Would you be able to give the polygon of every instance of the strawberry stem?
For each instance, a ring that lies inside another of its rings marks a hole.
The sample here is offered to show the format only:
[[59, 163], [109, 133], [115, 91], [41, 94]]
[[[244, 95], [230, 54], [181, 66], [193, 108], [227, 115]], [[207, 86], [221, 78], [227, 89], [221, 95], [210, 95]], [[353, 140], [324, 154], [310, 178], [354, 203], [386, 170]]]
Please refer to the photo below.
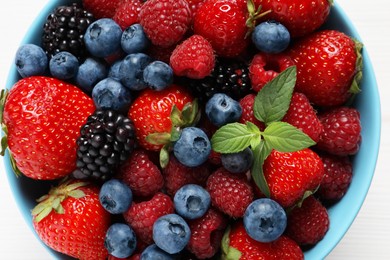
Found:
[[248, 0], [247, 3], [247, 7], [249, 16], [247, 20], [246, 21], [246, 25], [248, 28], [248, 30], [245, 36], [246, 39], [253, 31], [256, 25], [256, 21], [262, 17], [272, 12], [272, 10], [268, 10], [264, 12], [261, 12], [262, 6], [261, 4], [256, 11], [256, 9], [255, 5], [253, 1], [254, 0]]
[[8, 134], [7, 128], [3, 120], [3, 116], [4, 110], [5, 105], [8, 94], [9, 93], [7, 89], [3, 89], [0, 93], [0, 122], [2, 131], [4, 134], [4, 135], [1, 139], [1, 144], [0, 155], [3, 157], [8, 146], [7, 134]]

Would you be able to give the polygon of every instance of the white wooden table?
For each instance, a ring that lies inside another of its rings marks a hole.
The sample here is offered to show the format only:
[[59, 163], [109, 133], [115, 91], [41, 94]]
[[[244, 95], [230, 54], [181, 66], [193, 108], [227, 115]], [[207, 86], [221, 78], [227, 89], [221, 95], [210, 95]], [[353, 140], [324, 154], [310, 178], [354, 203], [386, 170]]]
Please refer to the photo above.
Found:
[[[363, 5], [355, 1], [345, 0], [335, 0], [346, 12], [357, 28], [369, 53], [375, 69], [381, 97], [382, 109], [382, 132], [381, 147], [376, 172], [369, 193], [361, 210], [355, 221], [345, 236], [327, 259], [390, 259], [389, 241], [388, 237], [390, 233], [390, 212], [388, 208], [390, 204], [390, 166], [386, 162], [390, 157], [390, 101], [390, 78], [386, 71], [389, 67], [390, 55], [389, 45], [390, 39], [390, 18], [387, 0], [373, 0]], [[15, 204], [5, 175], [2, 159], [0, 162], [0, 258], [9, 260], [18, 259], [37, 259], [42, 260], [51, 259], [51, 257], [35, 238], [23, 220]], [[30, 24], [47, 0], [13, 0], [1, 5], [0, 12], [0, 64], [0, 85], [2, 89], [8, 73], [8, 69], [18, 45]]]

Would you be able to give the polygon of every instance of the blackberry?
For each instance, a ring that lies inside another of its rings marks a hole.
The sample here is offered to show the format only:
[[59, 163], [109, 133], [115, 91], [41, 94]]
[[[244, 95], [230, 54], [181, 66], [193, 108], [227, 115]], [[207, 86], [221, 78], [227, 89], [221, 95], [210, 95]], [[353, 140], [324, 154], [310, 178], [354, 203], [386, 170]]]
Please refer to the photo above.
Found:
[[249, 67], [246, 62], [228, 59], [220, 59], [216, 61], [214, 69], [210, 75], [200, 80], [192, 80], [186, 83], [194, 93], [193, 94], [199, 98], [202, 102], [206, 102], [216, 93], [224, 93], [236, 100], [240, 99], [246, 95], [251, 92], [251, 84], [249, 76]]
[[73, 54], [81, 61], [87, 56], [87, 51], [84, 44], [84, 35], [89, 25], [95, 20], [92, 14], [88, 12], [75, 2], [71, 6], [59, 6], [49, 15], [43, 27], [42, 44], [43, 49], [45, 50], [49, 58], [61, 51], [67, 51]]
[[122, 162], [128, 159], [135, 146], [135, 137], [134, 126], [130, 119], [119, 113], [111, 110], [96, 110], [95, 113], [88, 117], [86, 124], [81, 129], [81, 135], [77, 141], [78, 150], [77, 151], [77, 167], [72, 174], [76, 179], [92, 179], [104, 181], [112, 177], [114, 173]]

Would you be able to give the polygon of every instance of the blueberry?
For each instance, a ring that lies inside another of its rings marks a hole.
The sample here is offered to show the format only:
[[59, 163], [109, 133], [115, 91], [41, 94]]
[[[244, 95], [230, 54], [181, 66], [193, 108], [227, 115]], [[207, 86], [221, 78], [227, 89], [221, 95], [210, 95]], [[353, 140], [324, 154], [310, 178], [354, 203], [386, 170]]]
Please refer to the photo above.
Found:
[[128, 54], [135, 53], [139, 53], [143, 52], [148, 48], [150, 44], [150, 40], [147, 37], [144, 31], [142, 26], [139, 24], [133, 24], [123, 31], [123, 33], [121, 39], [121, 44], [122, 50]]
[[48, 65], [48, 59], [46, 54], [44, 50], [39, 46], [32, 44], [26, 44], [19, 47], [16, 53], [15, 58], [15, 64], [17, 69], [19, 73], [23, 78], [31, 76], [44, 75], [47, 69]]
[[102, 186], [99, 193], [99, 199], [101, 204], [106, 210], [112, 214], [120, 214], [126, 212], [130, 206], [132, 202], [132, 193], [130, 188], [123, 182], [116, 179], [112, 179], [105, 182]]
[[118, 81], [114, 79], [110, 78], [106, 78], [99, 82], [93, 89], [92, 93], [92, 97], [97, 108], [108, 110], [123, 111], [127, 111], [130, 106], [132, 100], [131, 91], [125, 87]]
[[275, 240], [281, 236], [285, 229], [287, 224], [287, 219], [286, 214], [284, 210], [278, 203], [273, 200], [266, 198], [262, 198], [254, 201], [248, 206], [246, 210], [243, 218], [244, 226], [249, 236], [255, 240], [261, 242], [267, 243]]
[[191, 234], [190, 228], [186, 222], [183, 218], [176, 214], [169, 214], [161, 217], [157, 219], [153, 225], [153, 239], [157, 246], [166, 252], [170, 254], [175, 254], [181, 251], [185, 248], [189, 241]]
[[108, 71], [106, 64], [104, 62], [97, 59], [91, 58], [87, 58], [80, 66], [77, 73], [76, 78], [76, 83], [81, 89], [87, 93], [91, 93], [94, 86], [100, 81], [107, 77]]
[[173, 81], [173, 71], [171, 67], [167, 64], [161, 61], [155, 61], [146, 66], [143, 73], [143, 78], [144, 80], [148, 85], [150, 87], [154, 90], [160, 91], [170, 85]]
[[242, 109], [239, 103], [227, 95], [222, 93], [216, 93], [210, 98], [206, 104], [205, 112], [209, 119], [211, 123], [219, 127], [226, 124], [238, 121], [242, 113]]
[[175, 157], [179, 160], [179, 162], [189, 167], [194, 167], [198, 166], [202, 164], [207, 160], [209, 155], [211, 152], [211, 145], [209, 140], [207, 136], [204, 131], [199, 128], [193, 127], [187, 127], [182, 130], [179, 139], [175, 143], [173, 148]]
[[118, 80], [120, 80], [119, 71], [119, 70], [122, 60], [119, 60], [115, 62], [110, 66], [108, 74], [108, 77], [111, 78]]
[[105, 248], [107, 249], [108, 253], [115, 257], [120, 258], [126, 258], [132, 255], [136, 248], [137, 243], [135, 234], [133, 230], [127, 224], [119, 223], [113, 223], [109, 228], [106, 233], [104, 244]]
[[174, 199], [174, 205], [177, 213], [183, 217], [187, 219], [194, 219], [202, 217], [206, 212], [209, 209], [211, 200], [210, 195], [204, 188], [198, 185], [192, 184], [182, 186], [175, 194]]
[[253, 161], [253, 154], [252, 150], [248, 147], [247, 148], [240, 152], [228, 154], [221, 154], [221, 162], [224, 168], [230, 172], [235, 173], [243, 173], [249, 170], [252, 165]]
[[122, 30], [120, 26], [113, 20], [108, 18], [103, 18], [96, 21], [89, 25], [84, 36], [85, 45], [87, 49], [93, 56], [101, 58], [107, 57], [117, 52], [121, 49], [121, 44]]
[[68, 52], [64, 51], [62, 51], [53, 56], [50, 60], [49, 65], [50, 72], [52, 76], [58, 78], [58, 79], [67, 80], [73, 78], [77, 75], [77, 73], [79, 66], [79, 62], [77, 58], [72, 54]]
[[168, 253], [159, 248], [156, 244], [152, 244], [145, 248], [140, 257], [140, 260], [173, 260], [177, 259], [177, 255]]
[[262, 51], [266, 53], [279, 53], [285, 50], [289, 46], [290, 40], [290, 34], [286, 27], [279, 22], [271, 21], [263, 22], [256, 26], [252, 34], [252, 40], [258, 50]]
[[124, 86], [132, 90], [141, 90], [148, 87], [143, 78], [143, 72], [146, 66], [152, 62], [152, 58], [147, 55], [142, 53], [137, 53], [135, 54], [130, 54], [125, 57], [121, 64], [119, 68], [119, 76], [121, 81]]

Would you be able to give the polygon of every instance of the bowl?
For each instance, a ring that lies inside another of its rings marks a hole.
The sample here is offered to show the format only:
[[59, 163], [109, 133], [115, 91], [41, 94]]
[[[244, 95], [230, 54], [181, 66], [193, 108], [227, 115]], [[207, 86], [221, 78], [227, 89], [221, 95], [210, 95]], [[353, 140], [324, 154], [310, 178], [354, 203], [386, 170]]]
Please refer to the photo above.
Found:
[[[344, 197], [337, 203], [328, 208], [330, 220], [330, 225], [329, 230], [324, 238], [315, 246], [308, 250], [304, 251], [305, 259], [309, 260], [314, 259], [323, 259], [328, 255], [344, 236], [356, 217], [363, 203], [368, 192], [375, 169], [379, 149], [381, 122], [380, 101], [377, 84], [374, 71], [366, 48], [363, 48], [363, 79], [361, 83], [362, 92], [356, 98], [353, 105], [360, 111], [362, 128], [362, 141], [360, 150], [353, 158], [353, 179], [348, 191]], [[17, 177], [12, 169], [8, 152], [7, 152], [4, 158], [4, 163], [7, 177], [16, 203], [27, 225], [35, 235], [32, 223], [31, 210], [35, 205], [35, 200], [45, 193], [46, 193], [52, 183], [48, 181], [35, 181], [26, 177]], [[323, 27], [337, 29], [355, 38], [364, 43], [360, 37], [357, 30], [349, 19], [347, 15], [336, 2], [332, 8], [328, 21]], [[63, 4], [68, 4], [75, 1], [67, 0], [50, 0], [34, 21], [23, 40], [20, 44], [31, 43], [40, 44], [40, 31], [48, 14], [57, 6]], [[20, 79], [15, 66], [16, 65], [12, 65], [10, 71], [5, 88], [11, 88], [15, 82]], [[64, 255], [54, 251], [42, 243], [42, 246], [46, 247], [55, 259], [72, 259]]]

